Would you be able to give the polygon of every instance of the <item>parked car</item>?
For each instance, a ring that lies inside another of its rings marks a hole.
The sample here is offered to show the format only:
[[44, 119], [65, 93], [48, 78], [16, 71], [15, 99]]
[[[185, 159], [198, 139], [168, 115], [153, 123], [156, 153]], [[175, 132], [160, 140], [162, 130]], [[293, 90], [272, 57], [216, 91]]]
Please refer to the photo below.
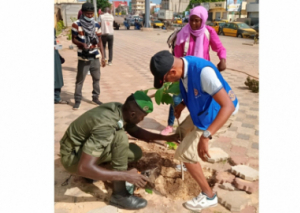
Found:
[[186, 18], [183, 18], [183, 23], [188, 23], [189, 22], [189, 18], [188, 17], [184, 17]]
[[222, 29], [225, 24], [225, 22], [221, 21], [216, 21], [208, 23], [208, 25], [215, 29], [216, 32], [219, 36], [221, 33]]
[[164, 25], [164, 23], [160, 22], [162, 21], [156, 20], [151, 22], [151, 26], [154, 28], [162, 28]]
[[253, 29], [257, 31], [259, 34], [259, 23], [258, 23], [254, 25], [253, 24], [252, 29]]
[[242, 22], [227, 22], [229, 23], [225, 23], [221, 31], [221, 35], [231, 36], [235, 37], [246, 38], [255, 38], [253, 37], [257, 36], [257, 32], [249, 26], [246, 24]]

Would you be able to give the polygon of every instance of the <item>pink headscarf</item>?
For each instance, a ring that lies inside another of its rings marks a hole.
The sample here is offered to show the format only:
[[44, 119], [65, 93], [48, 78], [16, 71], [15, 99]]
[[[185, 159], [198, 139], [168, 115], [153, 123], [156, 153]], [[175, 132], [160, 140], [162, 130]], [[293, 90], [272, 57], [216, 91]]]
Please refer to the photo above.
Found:
[[205, 23], [206, 23], [208, 17], [208, 13], [206, 9], [205, 8], [201, 6], [198, 6], [190, 10], [190, 14], [189, 17], [192, 17], [190, 16], [195, 15], [201, 18], [202, 20], [201, 27], [197, 30], [192, 30], [190, 24], [185, 25], [180, 31], [177, 35], [176, 44], [177, 45], [179, 45], [184, 42], [189, 38], [190, 34], [195, 35], [193, 36], [197, 37], [194, 50], [194, 54], [193, 55], [198, 57], [203, 58], [203, 45], [204, 41], [203, 41], [205, 34], [206, 27]]

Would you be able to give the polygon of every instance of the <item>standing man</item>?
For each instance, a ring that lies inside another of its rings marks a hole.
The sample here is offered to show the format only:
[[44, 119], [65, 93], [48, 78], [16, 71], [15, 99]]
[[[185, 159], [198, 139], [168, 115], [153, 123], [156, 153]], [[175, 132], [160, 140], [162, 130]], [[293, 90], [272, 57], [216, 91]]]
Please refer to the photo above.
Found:
[[105, 59], [106, 57], [106, 50], [105, 52], [106, 47], [106, 43], [108, 43], [109, 58], [108, 59], [108, 65], [112, 65], [113, 51], [113, 35], [114, 31], [113, 26], [114, 18], [110, 13], [110, 8], [106, 7], [104, 11], [104, 14], [99, 16], [99, 22], [101, 23], [102, 39], [104, 51]]
[[154, 88], [161, 88], [164, 82], [173, 82], [180, 81], [180, 91], [184, 101], [175, 108], [175, 117], [179, 118], [183, 109], [187, 106], [190, 114], [178, 127], [183, 135], [183, 140], [176, 150], [174, 158], [183, 162], [193, 178], [194, 178], [202, 190], [199, 195], [191, 200], [184, 203], [185, 208], [195, 211], [200, 211], [203, 209], [217, 205], [218, 201], [217, 195], [213, 193], [203, 173], [201, 166], [199, 162], [200, 158], [204, 161], [210, 156], [208, 150], [208, 142], [223, 126], [228, 127], [227, 121], [233, 118], [231, 116], [237, 113], [239, 106], [237, 98], [229, 85], [223, 78], [219, 71], [213, 63], [201, 58], [193, 56], [188, 56], [180, 58], [175, 57], [168, 51], [160, 51], [151, 58], [150, 69], [154, 77]]
[[100, 79], [100, 66], [99, 56], [100, 58], [99, 48], [102, 56], [101, 64], [103, 68], [105, 66], [105, 62], [104, 57], [101, 36], [101, 31], [100, 26], [94, 19], [94, 8], [93, 4], [89, 3], [84, 3], [82, 6], [82, 14], [80, 18], [72, 24], [72, 42], [78, 46], [78, 67], [76, 79], [76, 84], [74, 97], [75, 101], [75, 105], [73, 107], [74, 110], [77, 110], [80, 106], [81, 101], [82, 97], [82, 89], [83, 83], [88, 72], [90, 70], [91, 75], [93, 80], [92, 103], [99, 105], [103, 104], [99, 100], [100, 91], [100, 87], [99, 83]]
[[[113, 192], [111, 197], [110, 204], [124, 209], [133, 210], [143, 208], [148, 204], [145, 199], [130, 195], [126, 189], [125, 181], [134, 184], [139, 187], [144, 187], [148, 180], [146, 177], [138, 173], [136, 169], [127, 170], [129, 162], [138, 161], [142, 156], [142, 151], [140, 147], [133, 143], [129, 143], [126, 131], [131, 135], [141, 140], [149, 142], [155, 140], [177, 141], [179, 136], [175, 135], [164, 136], [151, 133], [137, 126], [138, 123], [143, 120], [145, 116], [153, 111], [153, 104], [150, 98], [142, 91], [138, 91], [129, 96], [124, 104], [113, 102], [104, 104], [87, 111], [71, 123], [60, 142], [61, 163], [68, 172], [93, 180], [112, 181], [113, 185]], [[108, 167], [104, 167], [103, 163], [111, 163]]]
[[[54, 46], [54, 103], [57, 104], [68, 104], [68, 101], [61, 100], [60, 93], [61, 95], [61, 89], [63, 86], [64, 85], [62, 72], [62, 68], [61, 64], [63, 64], [65, 60], [60, 55], [57, 49]], [[54, 45], [56, 45], [56, 31], [54, 28]]]

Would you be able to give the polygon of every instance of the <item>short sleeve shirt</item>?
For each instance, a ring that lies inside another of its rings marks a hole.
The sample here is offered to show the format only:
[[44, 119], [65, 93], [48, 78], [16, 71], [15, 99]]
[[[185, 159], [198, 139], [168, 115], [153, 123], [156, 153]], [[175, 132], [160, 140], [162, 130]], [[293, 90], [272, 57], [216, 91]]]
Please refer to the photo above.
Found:
[[82, 151], [89, 155], [96, 157], [100, 157], [106, 147], [111, 144], [114, 138], [115, 133], [119, 130], [124, 129], [124, 123], [122, 115], [122, 103], [113, 102], [104, 104], [88, 111], [83, 114], [70, 124], [70, 125], [66, 132], [70, 140], [73, 147], [78, 147], [82, 148]]

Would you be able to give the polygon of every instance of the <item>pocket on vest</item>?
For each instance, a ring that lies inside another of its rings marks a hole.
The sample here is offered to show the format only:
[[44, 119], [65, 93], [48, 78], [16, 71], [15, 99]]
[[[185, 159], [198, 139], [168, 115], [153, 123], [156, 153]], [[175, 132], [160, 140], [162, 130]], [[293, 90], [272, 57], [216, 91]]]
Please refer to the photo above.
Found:
[[207, 128], [212, 122], [213, 121], [214, 109], [213, 107], [209, 107], [208, 109], [199, 113], [198, 114], [197, 116], [199, 121], [202, 125], [203, 127]]

